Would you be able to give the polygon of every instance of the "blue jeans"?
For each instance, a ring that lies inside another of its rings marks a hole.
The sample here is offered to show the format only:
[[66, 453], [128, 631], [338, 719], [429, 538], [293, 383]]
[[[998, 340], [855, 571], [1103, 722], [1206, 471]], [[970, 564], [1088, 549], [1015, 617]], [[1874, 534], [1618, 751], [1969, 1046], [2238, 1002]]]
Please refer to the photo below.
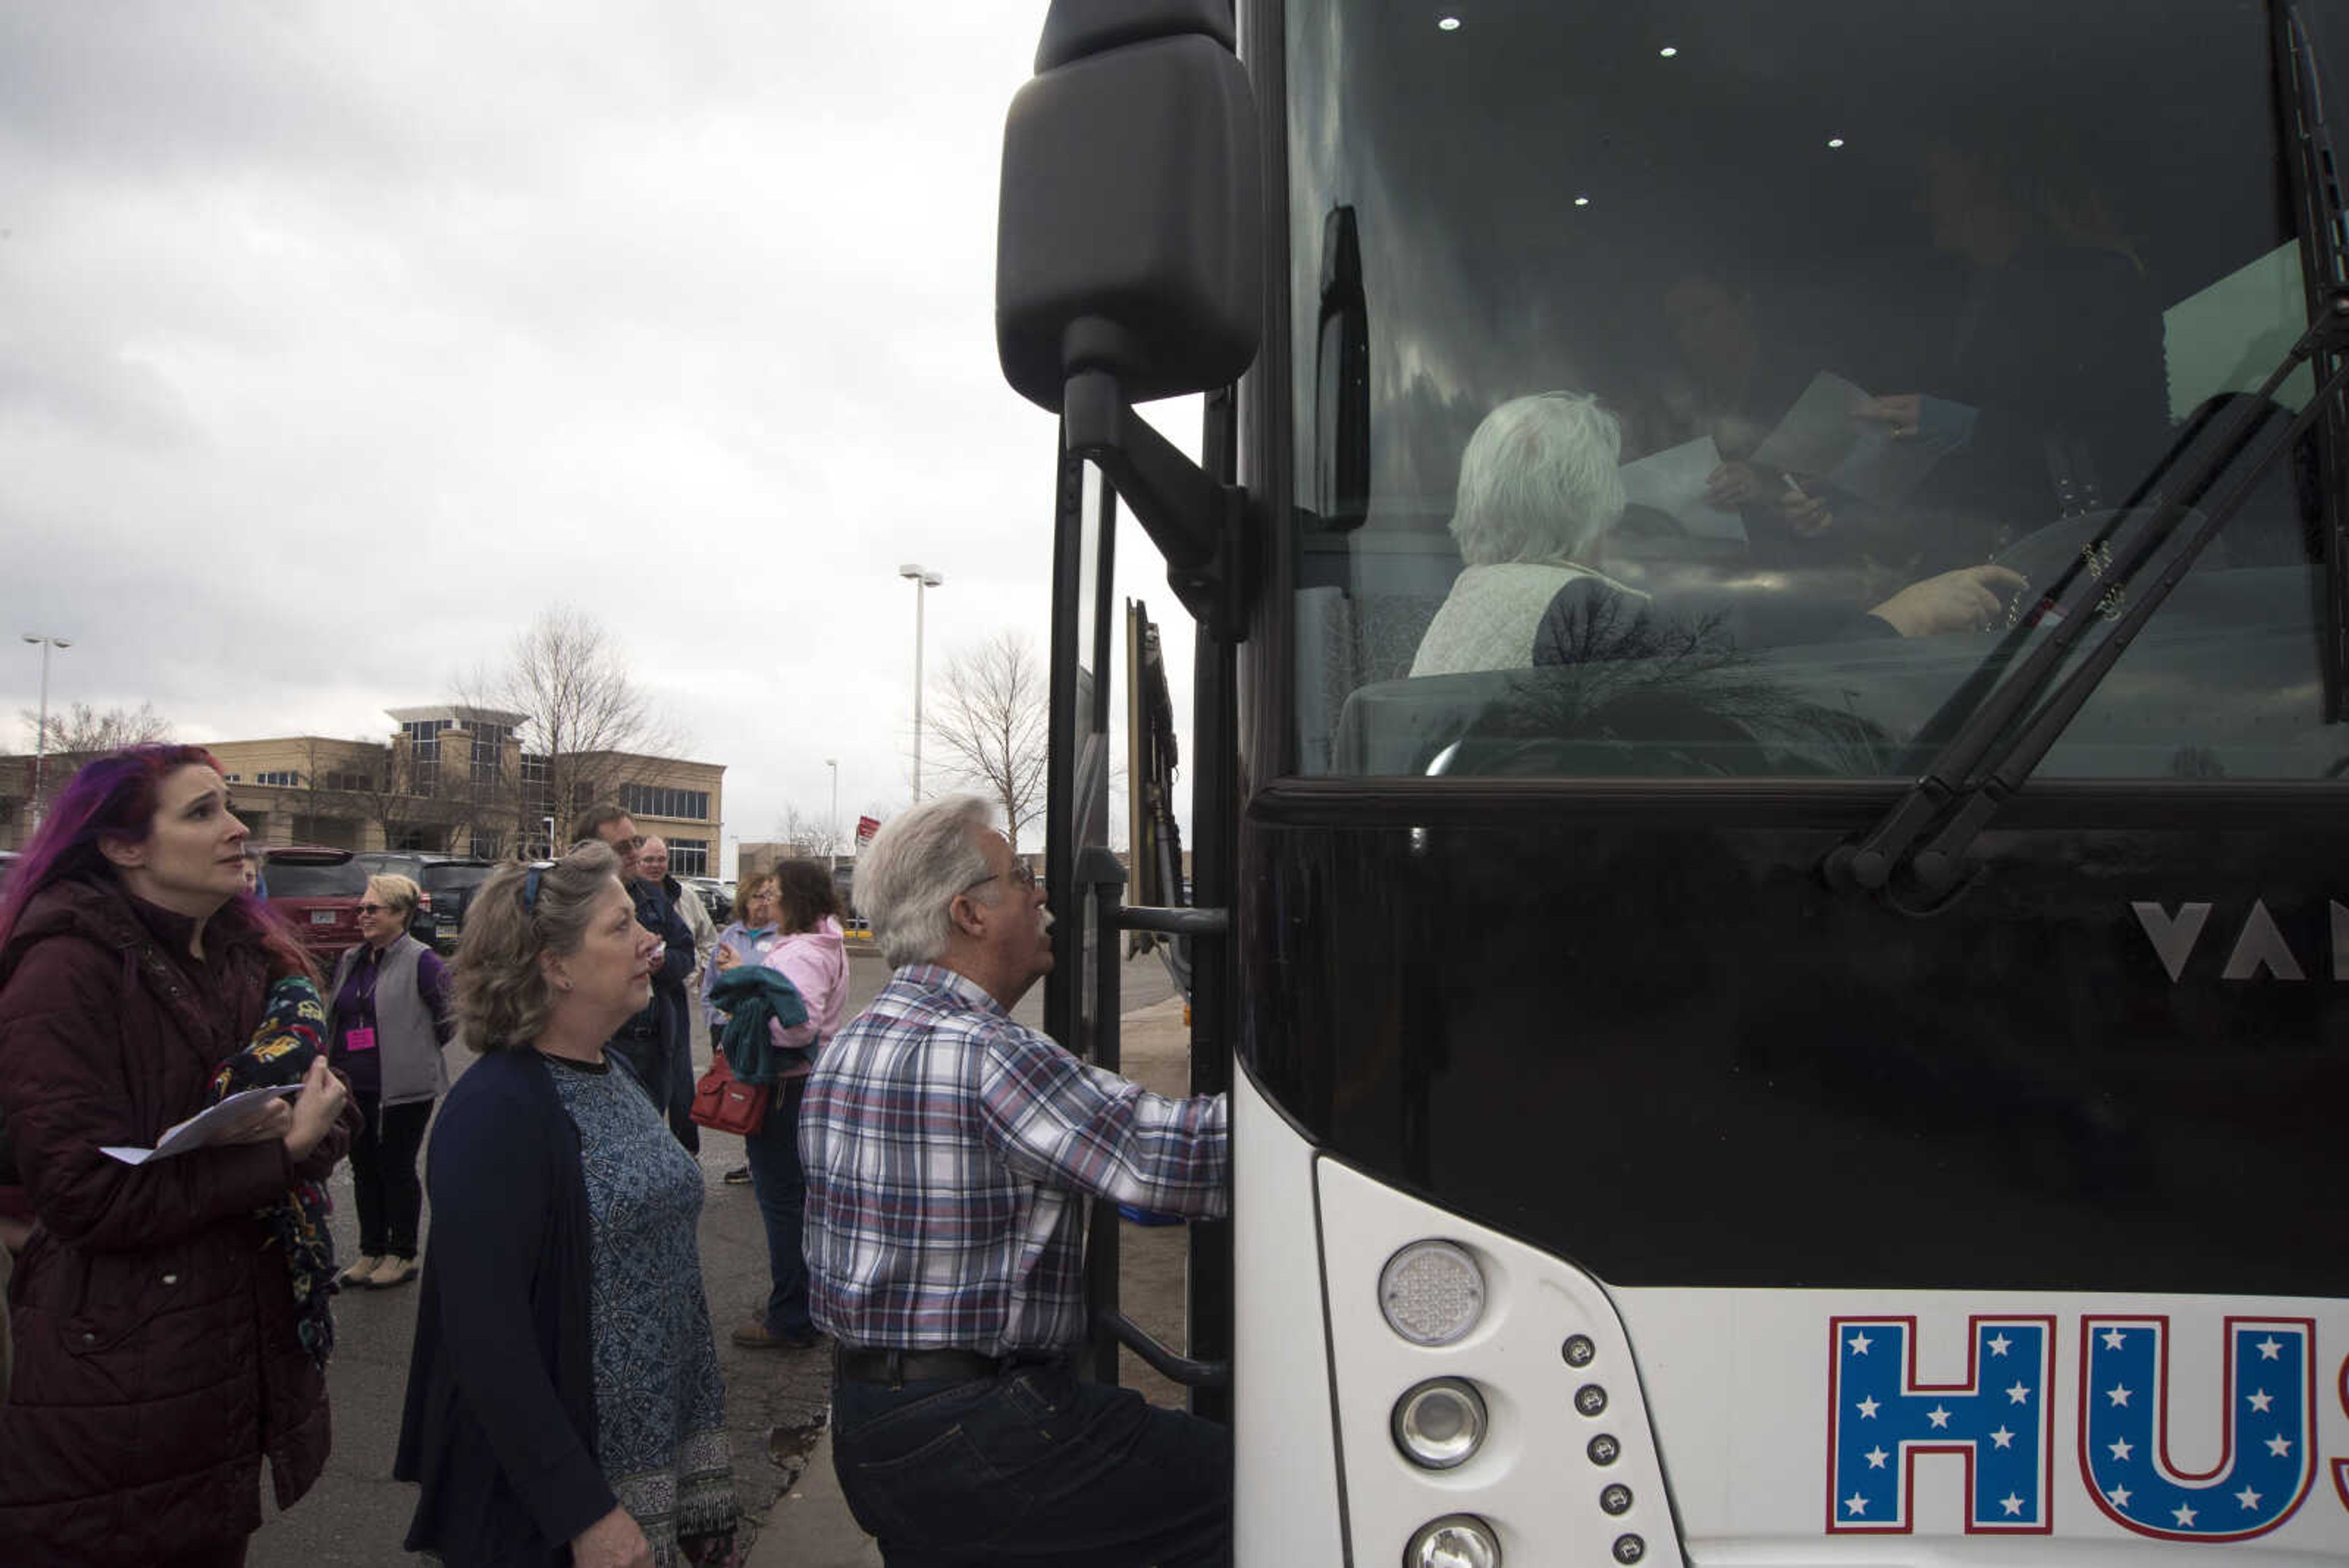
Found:
[[886, 1568], [943, 1568], [1013, 1563], [1045, 1568], [1219, 1568], [1231, 1563], [1232, 1448], [1228, 1429], [1182, 1413], [1151, 1407], [1133, 1390], [1080, 1381], [1065, 1361], [959, 1382], [909, 1382], [900, 1387], [834, 1378], [833, 1452], [836, 1473], [855, 1519], [879, 1541]]
[[803, 1248], [805, 1180], [797, 1142], [797, 1116], [807, 1081], [803, 1076], [777, 1085], [761, 1131], [743, 1139], [755, 1197], [765, 1225], [771, 1269], [771, 1290], [762, 1318], [770, 1334], [800, 1335], [812, 1328], [808, 1295], [808, 1274]]

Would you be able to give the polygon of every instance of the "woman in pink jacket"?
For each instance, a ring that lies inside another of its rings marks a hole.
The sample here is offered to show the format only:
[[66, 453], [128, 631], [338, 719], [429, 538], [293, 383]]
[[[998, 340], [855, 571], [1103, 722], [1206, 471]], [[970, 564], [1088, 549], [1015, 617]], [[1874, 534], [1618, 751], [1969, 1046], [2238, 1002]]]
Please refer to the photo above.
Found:
[[[800, 1068], [777, 1084], [764, 1124], [744, 1142], [754, 1190], [765, 1223], [771, 1257], [771, 1291], [763, 1314], [732, 1332], [733, 1343], [750, 1348], [809, 1349], [823, 1341], [809, 1316], [807, 1272], [802, 1237], [806, 1185], [798, 1150], [797, 1116], [809, 1069]], [[849, 972], [836, 892], [830, 872], [821, 861], [784, 861], [775, 868], [777, 940], [758, 961], [783, 974], [798, 992], [807, 1012], [807, 1022], [788, 1029], [771, 1024], [776, 1045], [805, 1051], [811, 1061], [844, 1022]], [[714, 962], [728, 970], [747, 958], [721, 943]]]

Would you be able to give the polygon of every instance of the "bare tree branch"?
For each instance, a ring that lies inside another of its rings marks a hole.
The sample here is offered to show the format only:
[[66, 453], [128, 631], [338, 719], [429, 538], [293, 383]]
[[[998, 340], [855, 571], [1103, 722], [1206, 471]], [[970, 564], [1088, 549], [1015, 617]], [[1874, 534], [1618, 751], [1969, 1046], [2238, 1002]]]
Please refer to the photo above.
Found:
[[947, 773], [985, 794], [1001, 807], [1009, 836], [1016, 851], [1021, 830], [1034, 823], [1044, 811], [1049, 716], [1048, 692], [1042, 673], [1026, 637], [1008, 630], [952, 659], [943, 673], [927, 727], [939, 744]]
[[814, 814], [803, 812], [793, 803], [787, 805], [778, 822], [776, 833], [779, 841], [793, 846], [796, 854], [808, 858], [827, 858], [843, 853], [843, 836]]
[[23, 770], [27, 794], [38, 795], [33, 803], [37, 814], [44, 814], [83, 763], [98, 755], [135, 744], [171, 742], [172, 726], [146, 701], [135, 709], [117, 707], [100, 711], [83, 701], [48, 712], [45, 742], [40, 712], [35, 709], [19, 710], [28, 752], [47, 753], [38, 768], [38, 790], [31, 789], [36, 769], [28, 760]]
[[[554, 816], [557, 851], [577, 811], [616, 798], [620, 787], [647, 773], [643, 755], [669, 753], [678, 747], [675, 730], [632, 676], [617, 642], [599, 621], [574, 607], [560, 604], [546, 610], [514, 642], [504, 667], [457, 682], [459, 704], [519, 714], [517, 732], [527, 778], [509, 777], [502, 762], [496, 780], [478, 786], [491, 795], [475, 815], [518, 825], [524, 838], [535, 838], [540, 814]], [[470, 767], [456, 771], [471, 779]]]
[[[135, 744], [171, 741], [171, 726], [145, 701], [136, 709], [119, 707], [99, 711], [84, 702], [76, 702], [47, 714], [46, 752], [52, 756], [88, 757]], [[41, 716], [36, 709], [19, 710], [28, 750], [41, 748]]]

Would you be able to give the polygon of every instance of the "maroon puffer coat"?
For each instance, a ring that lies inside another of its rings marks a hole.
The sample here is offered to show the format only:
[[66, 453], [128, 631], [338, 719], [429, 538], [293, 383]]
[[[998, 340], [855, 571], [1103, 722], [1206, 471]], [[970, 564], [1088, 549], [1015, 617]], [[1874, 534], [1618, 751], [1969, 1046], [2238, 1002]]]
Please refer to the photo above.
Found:
[[165, 1128], [203, 1108], [214, 1066], [243, 1044], [259, 1019], [269, 974], [267, 954], [254, 935], [207, 926], [205, 959], [188, 956], [191, 921], [132, 899], [110, 883], [60, 882], [34, 898], [0, 956], [0, 1098], [37, 1223], [7, 1291], [17, 1351], [11, 1402], [0, 1411], [0, 1562], [57, 1564], [140, 1564], [248, 1535], [259, 1527], [258, 1464], [267, 1455], [280, 1508], [298, 1500], [321, 1471], [330, 1441], [325, 1379], [298, 1344], [289, 1270], [256, 1213], [301, 1178], [323, 1178], [349, 1147], [356, 1109], [297, 1167], [279, 1142], [212, 1148], [132, 1168], [100, 1153], [103, 1145], [153, 1146]]

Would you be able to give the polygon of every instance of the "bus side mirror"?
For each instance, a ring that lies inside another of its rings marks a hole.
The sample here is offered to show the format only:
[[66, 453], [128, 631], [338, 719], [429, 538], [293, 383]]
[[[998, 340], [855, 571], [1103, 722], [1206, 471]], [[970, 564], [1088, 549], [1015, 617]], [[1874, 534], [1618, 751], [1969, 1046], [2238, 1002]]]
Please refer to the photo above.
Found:
[[1007, 119], [999, 203], [997, 289], [998, 350], [1009, 383], [1043, 409], [1061, 413], [1071, 376], [1106, 371], [1126, 404], [1211, 390], [1235, 381], [1255, 359], [1262, 335], [1262, 205], [1256, 108], [1246, 72], [1233, 54], [1229, 0], [1053, 0], [1038, 54], [1038, 74], [1016, 95]]

